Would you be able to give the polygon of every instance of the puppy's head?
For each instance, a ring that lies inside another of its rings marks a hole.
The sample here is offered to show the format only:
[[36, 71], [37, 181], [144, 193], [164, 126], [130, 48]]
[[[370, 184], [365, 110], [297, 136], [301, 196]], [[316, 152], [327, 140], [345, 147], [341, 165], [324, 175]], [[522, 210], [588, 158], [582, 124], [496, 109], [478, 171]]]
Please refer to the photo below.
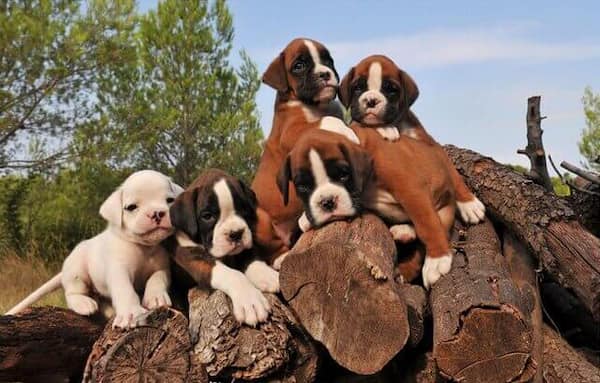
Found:
[[336, 96], [339, 83], [339, 77], [335, 69], [333, 60], [328, 50], [319, 42], [309, 39], [298, 38], [290, 42], [268, 67], [262, 78], [263, 82], [280, 92], [287, 93], [292, 97], [310, 105], [330, 102]]
[[145, 245], [155, 245], [174, 232], [169, 213], [169, 208], [175, 199], [183, 190], [180, 186], [174, 183], [166, 176], [158, 172], [150, 170], [145, 170], [132, 173], [105, 201], [100, 208], [100, 215], [114, 228], [128, 240]]
[[385, 56], [379, 55], [373, 55], [364, 59], [349, 71], [343, 79], [340, 88], [340, 99], [346, 108], [350, 107], [352, 119], [366, 126], [373, 126], [390, 125], [403, 117], [419, 95], [418, 87], [412, 78], [391, 60]]
[[362, 196], [368, 186], [373, 180], [373, 169], [372, 160], [366, 151], [339, 134], [322, 130], [312, 130], [302, 136], [288, 156], [277, 178], [277, 183], [283, 195], [284, 203], [288, 203], [288, 194], [289, 182], [293, 182], [297, 194], [303, 203], [305, 212], [312, 226], [320, 226], [330, 221], [354, 216], [360, 213], [362, 209]]
[[219, 170], [211, 169], [202, 174], [175, 200], [170, 210], [172, 222], [175, 228], [183, 232], [193, 241], [205, 247], [211, 255], [218, 258], [230, 255], [234, 255], [252, 247], [253, 243], [253, 233], [257, 222], [256, 209], [256, 198], [254, 192], [241, 181]]

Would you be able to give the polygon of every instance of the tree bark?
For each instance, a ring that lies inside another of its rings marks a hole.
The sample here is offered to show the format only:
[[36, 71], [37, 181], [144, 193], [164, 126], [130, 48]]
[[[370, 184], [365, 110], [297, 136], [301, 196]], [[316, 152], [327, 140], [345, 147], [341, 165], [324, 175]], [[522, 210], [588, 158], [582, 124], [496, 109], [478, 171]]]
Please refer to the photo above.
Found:
[[539, 363], [533, 359], [534, 336], [531, 319], [535, 298], [529, 294], [523, 294], [511, 279], [500, 249], [500, 243], [490, 221], [485, 222], [467, 229], [463, 252], [458, 252], [454, 258], [452, 270], [432, 287], [430, 298], [434, 324], [434, 356], [441, 374], [452, 380], [464, 382], [489, 382], [526, 381], [532, 378]]
[[196, 287], [189, 291], [190, 313], [190, 330], [193, 342], [193, 363], [205, 366], [209, 375], [213, 378], [239, 381], [256, 380], [272, 382], [310, 382], [315, 381], [319, 359], [316, 347], [294, 317], [291, 311], [281, 303], [274, 294], [265, 295], [272, 305], [272, 312], [267, 322], [260, 324], [255, 328], [240, 324], [233, 316], [230, 301], [222, 291], [209, 292]]
[[120, 382], [124, 383], [151, 382], [181, 382], [208, 383], [208, 377], [203, 366], [192, 363], [190, 355], [191, 345], [188, 329], [188, 321], [182, 314], [166, 307], [150, 312], [146, 324], [130, 330], [112, 329], [112, 321], [107, 325], [102, 335], [95, 343], [86, 365], [83, 382]]
[[600, 382], [600, 370], [589, 362], [575, 350], [553, 330], [545, 325], [543, 329], [544, 353], [543, 378], [544, 383], [596, 383]]
[[489, 158], [472, 151], [447, 145], [445, 149], [459, 171], [465, 178], [468, 185], [483, 202], [491, 216], [501, 222], [523, 242], [551, 276], [564, 287], [572, 290], [596, 321], [600, 321], [600, 240], [584, 229], [576, 220], [575, 214], [565, 201], [550, 193], [545, 192], [542, 187], [533, 184], [527, 179]]
[[0, 381], [46, 382], [55, 380], [80, 379], [84, 368], [86, 359], [95, 341], [100, 335], [104, 326], [103, 320], [99, 317], [92, 318], [81, 316], [69, 310], [51, 307], [35, 307], [17, 316], [0, 316]]
[[284, 297], [312, 337], [322, 343], [336, 362], [351, 371], [360, 374], [373, 374], [382, 369], [407, 343], [410, 330], [406, 304], [398, 286], [394, 280], [394, 260], [396, 248], [387, 228], [381, 220], [371, 215], [365, 215], [350, 222], [340, 221], [329, 224], [322, 228], [305, 233], [296, 244], [283, 263], [280, 274], [281, 289]]

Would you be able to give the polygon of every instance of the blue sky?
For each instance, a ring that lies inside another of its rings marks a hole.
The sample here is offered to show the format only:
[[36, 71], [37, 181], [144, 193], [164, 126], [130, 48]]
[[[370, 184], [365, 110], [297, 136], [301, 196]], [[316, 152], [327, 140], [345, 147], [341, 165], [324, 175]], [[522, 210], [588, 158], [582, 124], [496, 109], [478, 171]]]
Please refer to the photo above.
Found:
[[[420, 96], [413, 108], [429, 132], [439, 141], [477, 150], [502, 162], [528, 164], [526, 157], [515, 154], [526, 144], [525, 112], [527, 96], [542, 95], [542, 114], [548, 117], [543, 122], [545, 148], [556, 160], [567, 160], [578, 164], [581, 159], [577, 147], [581, 131], [585, 125], [581, 100], [585, 86], [589, 85], [600, 94], [600, 1], [581, 1], [569, 3], [564, 1], [372, 1], [333, 0], [325, 1], [270, 1], [233, 0], [228, 3], [234, 15], [235, 51], [246, 50], [262, 71], [290, 40], [296, 37], [309, 37], [321, 41], [330, 49], [340, 76], [366, 55], [378, 53], [387, 55], [416, 79], [420, 89]], [[274, 91], [263, 84], [257, 97], [263, 128], [267, 134], [271, 126]], [[157, 0], [147, 0], [140, 3], [142, 10], [154, 7]]]

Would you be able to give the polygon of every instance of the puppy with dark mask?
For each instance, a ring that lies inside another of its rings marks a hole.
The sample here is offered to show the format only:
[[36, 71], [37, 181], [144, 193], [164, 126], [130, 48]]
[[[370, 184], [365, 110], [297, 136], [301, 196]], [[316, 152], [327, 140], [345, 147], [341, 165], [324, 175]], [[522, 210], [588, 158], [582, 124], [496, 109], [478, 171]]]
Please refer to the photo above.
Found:
[[[404, 71], [399, 68], [392, 60], [382, 55], [373, 55], [364, 59], [351, 69], [342, 80], [339, 92], [340, 100], [346, 107], [351, 109], [352, 125], [364, 128], [371, 128], [375, 130], [385, 139], [393, 142], [404, 136], [419, 140], [439, 147], [438, 143], [427, 133], [418, 119], [410, 109], [418, 97], [419, 91], [415, 81]], [[483, 220], [485, 215], [485, 207], [473, 194], [465, 184], [463, 179], [446, 156], [445, 160], [451, 172], [452, 180], [456, 194], [457, 207], [461, 217], [467, 223], [476, 224]]]
[[269, 304], [262, 292], [279, 292], [278, 273], [256, 256], [253, 246], [257, 220], [255, 193], [241, 181], [219, 170], [212, 169], [203, 173], [175, 200], [170, 210], [171, 220], [176, 230], [176, 248], [171, 251], [175, 254], [175, 262], [191, 276], [196, 283], [218, 289], [224, 292], [231, 298], [235, 317], [241, 322], [254, 325], [267, 319], [270, 308]]

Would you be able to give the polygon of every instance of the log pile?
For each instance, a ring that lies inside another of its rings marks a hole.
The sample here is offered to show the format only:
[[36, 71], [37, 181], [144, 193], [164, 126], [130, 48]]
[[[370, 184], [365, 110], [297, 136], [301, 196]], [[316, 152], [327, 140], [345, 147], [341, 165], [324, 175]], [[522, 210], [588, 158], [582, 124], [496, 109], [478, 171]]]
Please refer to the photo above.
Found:
[[[396, 248], [382, 220], [368, 214], [350, 221], [339, 221], [303, 235], [283, 263], [280, 275], [282, 294], [267, 296], [274, 310], [268, 321], [254, 328], [239, 324], [232, 315], [230, 301], [223, 293], [192, 288], [187, 296], [189, 310], [160, 309], [149, 314], [146, 325], [130, 331], [112, 330], [111, 325], [81, 317], [62, 309], [34, 308], [19, 317], [0, 317], [0, 381], [58, 381], [82, 379], [87, 382], [132, 381], [223, 382], [391, 382], [434, 383], [450, 381], [473, 382], [600, 382], [600, 367], [597, 356], [600, 322], [600, 240], [579, 224], [569, 204], [523, 176], [486, 157], [468, 150], [447, 146], [446, 150], [469, 185], [488, 207], [488, 221], [467, 228], [457, 223], [453, 239], [456, 254], [452, 270], [427, 292], [417, 285], [404, 284], [396, 278], [395, 264], [401, 248]], [[575, 323], [589, 353], [584, 354], [564, 339], [573, 329], [559, 333], [548, 325], [563, 320]], [[561, 306], [566, 312], [551, 311], [552, 305]]]

